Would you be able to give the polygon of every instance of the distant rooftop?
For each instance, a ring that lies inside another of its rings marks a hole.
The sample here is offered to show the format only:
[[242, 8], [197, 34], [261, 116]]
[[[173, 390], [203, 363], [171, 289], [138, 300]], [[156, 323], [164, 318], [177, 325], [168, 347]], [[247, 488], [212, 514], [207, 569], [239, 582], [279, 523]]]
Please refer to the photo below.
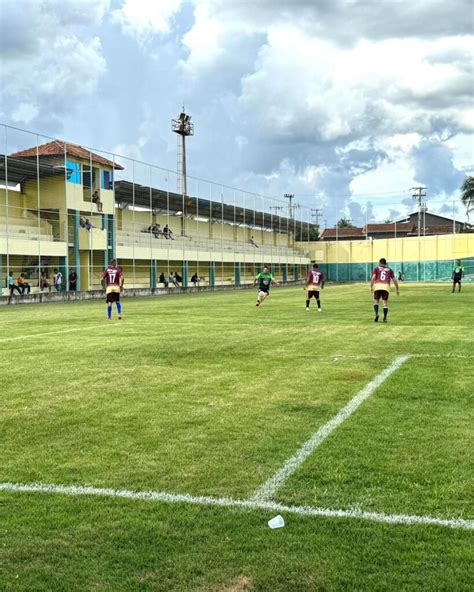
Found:
[[55, 140], [54, 141], [11, 154], [10, 156], [18, 158], [30, 158], [38, 156], [46, 157], [59, 156], [64, 156], [65, 152], [68, 155], [78, 158], [87, 160], [112, 167], [118, 170], [123, 170], [124, 167], [102, 156], [96, 154], [78, 145]]

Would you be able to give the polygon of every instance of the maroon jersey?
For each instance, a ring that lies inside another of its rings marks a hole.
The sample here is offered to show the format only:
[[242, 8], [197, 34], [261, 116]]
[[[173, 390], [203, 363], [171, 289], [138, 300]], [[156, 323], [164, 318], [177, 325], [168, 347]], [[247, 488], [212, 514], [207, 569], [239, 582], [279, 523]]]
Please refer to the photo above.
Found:
[[120, 267], [108, 267], [103, 273], [103, 278], [107, 286], [113, 286], [111, 285], [120, 286], [121, 283], [122, 271]]
[[307, 283], [308, 287], [315, 286], [318, 288], [321, 287], [321, 286], [324, 281], [324, 275], [321, 271], [317, 270], [313, 270], [307, 273]]
[[389, 291], [390, 287], [390, 283], [393, 278], [394, 280], [394, 273], [392, 269], [387, 266], [380, 265], [373, 270], [374, 286], [375, 290], [384, 290]]

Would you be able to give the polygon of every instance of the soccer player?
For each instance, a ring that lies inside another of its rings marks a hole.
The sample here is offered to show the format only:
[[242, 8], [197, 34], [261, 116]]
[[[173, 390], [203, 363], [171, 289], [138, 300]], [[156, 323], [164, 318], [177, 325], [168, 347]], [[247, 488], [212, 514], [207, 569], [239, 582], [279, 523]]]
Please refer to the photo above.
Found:
[[261, 303], [268, 296], [271, 284], [279, 285], [278, 284], [273, 275], [270, 271], [269, 267], [265, 265], [263, 268], [263, 272], [259, 272], [255, 278], [253, 285], [255, 286], [258, 280], [258, 294], [256, 304], [257, 308]]
[[122, 320], [122, 314], [120, 299], [120, 294], [123, 288], [124, 280], [124, 276], [121, 268], [117, 266], [117, 261], [114, 259], [110, 261], [109, 266], [102, 272], [101, 281], [101, 285], [106, 288], [106, 297], [108, 320], [111, 320], [112, 316], [112, 303], [115, 301], [119, 320]]
[[456, 283], [458, 286], [458, 292], [462, 291], [461, 290], [461, 281], [463, 277], [464, 279], [464, 267], [460, 265], [460, 260], [458, 260], [455, 267], [453, 268], [452, 277], [453, 282], [452, 293], [456, 292], [455, 291]]
[[379, 266], [374, 269], [373, 272], [370, 285], [370, 289], [374, 296], [374, 306], [375, 316], [374, 321], [378, 323], [379, 317], [379, 304], [381, 298], [383, 302], [383, 323], [387, 322], [389, 292], [392, 279], [396, 289], [397, 295], [400, 293], [399, 286], [392, 269], [387, 266], [386, 258], [381, 258], [379, 261]]
[[321, 305], [319, 293], [324, 287], [325, 281], [323, 272], [319, 271], [318, 264], [314, 263], [312, 271], [308, 272], [306, 280], [306, 288], [307, 292], [306, 303], [306, 311], [309, 311], [310, 302], [312, 297], [316, 298], [316, 302], [318, 307], [318, 312], [321, 312]]

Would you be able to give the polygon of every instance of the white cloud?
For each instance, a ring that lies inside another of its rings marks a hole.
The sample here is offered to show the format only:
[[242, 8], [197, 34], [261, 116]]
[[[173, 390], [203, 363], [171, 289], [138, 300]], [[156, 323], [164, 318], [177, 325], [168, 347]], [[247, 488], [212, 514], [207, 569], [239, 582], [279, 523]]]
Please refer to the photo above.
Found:
[[145, 41], [156, 34], [166, 34], [170, 32], [172, 20], [174, 16], [180, 9], [183, 0], [160, 0], [156, 1], [144, 0], [124, 0], [122, 7], [113, 11], [112, 20], [121, 26], [123, 32], [135, 38], [140, 41]]

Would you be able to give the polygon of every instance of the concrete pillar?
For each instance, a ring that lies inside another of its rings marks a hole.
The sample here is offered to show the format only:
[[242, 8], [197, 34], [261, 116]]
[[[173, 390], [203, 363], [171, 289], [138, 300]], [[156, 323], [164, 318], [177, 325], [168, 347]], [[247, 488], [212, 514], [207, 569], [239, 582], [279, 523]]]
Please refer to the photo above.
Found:
[[209, 261], [209, 286], [211, 287], [215, 287], [215, 262], [211, 261], [210, 263]]
[[81, 251], [80, 254], [80, 260], [79, 258], [80, 263], [81, 273], [79, 286], [81, 291], [86, 291], [90, 289], [90, 276], [89, 255], [89, 251]]
[[241, 284], [241, 263], [239, 262], [235, 262], [234, 267], [234, 281], [236, 286], [240, 286]]
[[107, 239], [109, 255], [109, 260], [116, 258], [116, 221], [114, 215], [108, 215], [108, 241]]
[[288, 280], [288, 265], [286, 264], [281, 264], [282, 281], [287, 282]]
[[3, 294], [3, 289], [6, 285], [7, 284], [6, 279], [6, 274], [4, 279], [3, 274], [3, 255], [0, 254], [0, 298]]
[[70, 257], [67, 256], [63, 257], [59, 257], [59, 271], [61, 271], [63, 277], [63, 281], [61, 291], [68, 291], [69, 287], [68, 282], [69, 270], [68, 261], [69, 263], [69, 258]]
[[299, 266], [295, 264], [293, 267], [294, 267], [294, 279], [296, 282], [299, 278]]
[[73, 245], [74, 261], [75, 271], [78, 277], [77, 281], [77, 285], [80, 290], [81, 282], [81, 268], [80, 261], [79, 240], [80, 214], [78, 210], [75, 210], [73, 216]]
[[183, 261], [182, 264], [182, 285], [183, 289], [188, 287], [189, 275], [189, 265], [188, 261]]
[[155, 260], [151, 260], [150, 263], [150, 286], [153, 290], [157, 287], [157, 261]]
[[102, 214], [102, 228], [106, 233], [107, 240], [106, 243], [106, 248], [103, 253], [103, 267], [107, 269], [109, 262], [109, 247], [108, 249], [109, 241], [109, 232], [108, 228], [109, 224], [108, 214]]

